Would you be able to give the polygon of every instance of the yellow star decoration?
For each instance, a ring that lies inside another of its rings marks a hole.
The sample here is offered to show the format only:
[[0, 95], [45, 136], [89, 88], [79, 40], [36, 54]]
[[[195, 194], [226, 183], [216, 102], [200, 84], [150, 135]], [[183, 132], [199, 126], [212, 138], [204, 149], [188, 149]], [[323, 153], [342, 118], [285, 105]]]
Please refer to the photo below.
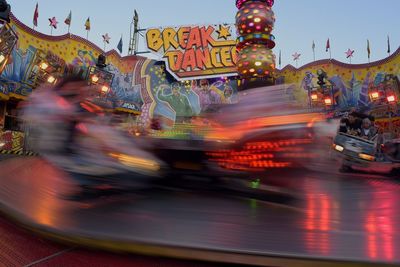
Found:
[[230, 26], [224, 27], [223, 25], [219, 25], [219, 30], [215, 31], [219, 34], [218, 39], [224, 38], [226, 41], [228, 37], [232, 36], [230, 32]]

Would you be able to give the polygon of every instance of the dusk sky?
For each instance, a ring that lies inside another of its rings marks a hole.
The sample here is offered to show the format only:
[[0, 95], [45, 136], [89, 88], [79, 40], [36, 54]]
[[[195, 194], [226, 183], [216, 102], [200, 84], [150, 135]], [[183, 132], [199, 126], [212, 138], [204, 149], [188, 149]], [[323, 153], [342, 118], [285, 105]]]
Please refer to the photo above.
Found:
[[[282, 65], [293, 64], [292, 55], [296, 52], [302, 54], [298, 66], [308, 63], [313, 60], [312, 47], [313, 39], [316, 44], [316, 59], [328, 58], [330, 54], [325, 52], [326, 39], [331, 38], [332, 57], [340, 61], [347, 62], [345, 51], [350, 48], [356, 50], [352, 63], [364, 63], [368, 61], [367, 54], [367, 39], [370, 40], [372, 53], [371, 60], [378, 60], [387, 56], [387, 34], [390, 38], [392, 53], [400, 46], [400, 18], [398, 14], [400, 7], [400, 0], [382, 0], [378, 1], [370, 0], [276, 0], [274, 8], [277, 20], [275, 28], [273, 33], [276, 37], [277, 46], [274, 50], [277, 56], [282, 50]], [[90, 33], [89, 39], [103, 48], [102, 34], [109, 33], [112, 39], [108, 49], [115, 49], [122, 33], [124, 44], [124, 55], [128, 53], [129, 31], [134, 9], [139, 12], [141, 28], [201, 24], [234, 23], [236, 11], [235, 0], [205, 0], [201, 1], [185, 0], [116, 0], [112, 1], [98, 0], [7, 0], [12, 6], [13, 13], [24, 23], [31, 27], [35, 4], [39, 2], [39, 31], [46, 34], [50, 34], [48, 18], [55, 16], [60, 23], [58, 29], [53, 31], [53, 35], [61, 35], [67, 33], [67, 27], [63, 22], [72, 9], [72, 21], [71, 32], [86, 38], [84, 26], [86, 19], [90, 16], [92, 29]]]

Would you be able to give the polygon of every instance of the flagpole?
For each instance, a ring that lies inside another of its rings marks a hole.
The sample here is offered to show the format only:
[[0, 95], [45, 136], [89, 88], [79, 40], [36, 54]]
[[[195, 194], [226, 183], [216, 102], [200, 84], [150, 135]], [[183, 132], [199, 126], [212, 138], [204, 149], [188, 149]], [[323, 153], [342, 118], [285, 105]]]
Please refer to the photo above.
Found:
[[87, 39], [88, 41], [89, 34], [89, 30], [87, 30]]
[[51, 29], [51, 35], [53, 35], [53, 27], [51, 26], [50, 25]]
[[313, 48], [313, 57], [314, 63], [316, 61], [315, 50], [315, 48]]
[[70, 25], [68, 25], [68, 35], [70, 32]]

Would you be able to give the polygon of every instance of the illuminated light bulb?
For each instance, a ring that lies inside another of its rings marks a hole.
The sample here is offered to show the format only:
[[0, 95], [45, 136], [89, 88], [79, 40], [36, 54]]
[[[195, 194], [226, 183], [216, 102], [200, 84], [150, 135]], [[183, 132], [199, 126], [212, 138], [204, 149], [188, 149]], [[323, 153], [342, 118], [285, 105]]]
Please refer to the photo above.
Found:
[[92, 77], [92, 81], [93, 83], [97, 83], [99, 81], [99, 77], [95, 75], [93, 76]]
[[255, 17], [254, 22], [258, 23], [262, 20], [260, 18], [256, 18]]
[[47, 82], [53, 84], [56, 80], [56, 78], [52, 76], [49, 76], [47, 80]]
[[394, 102], [395, 102], [395, 96], [393, 95], [391, 95], [387, 97], [388, 102], [391, 102], [389, 103]]
[[374, 92], [370, 94], [371, 99], [375, 100], [379, 98], [379, 92]]
[[258, 61], [256, 63], [255, 61], [255, 66], [261, 66], [262, 64], [262, 62]]
[[252, 73], [256, 72], [255, 71], [255, 69], [250, 69], [249, 71]]
[[49, 66], [46, 62], [42, 62], [40, 65], [40, 67], [42, 70], [46, 70]]
[[326, 103], [324, 104], [328, 106], [332, 105], [332, 99], [328, 98], [327, 98], [323, 101]]
[[0, 63], [1, 63], [6, 59], [4, 55], [0, 54]]
[[107, 93], [109, 90], [110, 89], [106, 86], [103, 86], [101, 89], [101, 90], [103, 93]]
[[318, 95], [316, 94], [312, 94], [311, 97], [312, 100], [314, 101], [318, 100]]

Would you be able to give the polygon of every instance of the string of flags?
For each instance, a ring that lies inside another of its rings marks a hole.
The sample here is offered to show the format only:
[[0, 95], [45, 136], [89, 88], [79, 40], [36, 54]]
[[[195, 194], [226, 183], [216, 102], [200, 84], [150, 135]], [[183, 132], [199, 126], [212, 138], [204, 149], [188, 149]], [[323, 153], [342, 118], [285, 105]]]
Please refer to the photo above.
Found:
[[[39, 3], [36, 3], [36, 4], [33, 17], [33, 28], [38, 27], [39, 13]], [[51, 36], [53, 33], [53, 29], [57, 29], [58, 27], [59, 22], [55, 16], [52, 17], [48, 19], [49, 23], [49, 26], [51, 30]], [[70, 11], [64, 22], [68, 27], [68, 33], [70, 33], [70, 28], [72, 24], [72, 11]], [[89, 33], [91, 29], [91, 24], [90, 17], [88, 17], [84, 25], [85, 29], [87, 32], [87, 39], [89, 39]], [[110, 37], [107, 32], [105, 35], [102, 35], [104, 44], [105, 44], [104, 49], [105, 50], [107, 44], [110, 44], [111, 37]], [[121, 53], [123, 52], [123, 39], [121, 35], [121, 38], [117, 46], [118, 51]]]

